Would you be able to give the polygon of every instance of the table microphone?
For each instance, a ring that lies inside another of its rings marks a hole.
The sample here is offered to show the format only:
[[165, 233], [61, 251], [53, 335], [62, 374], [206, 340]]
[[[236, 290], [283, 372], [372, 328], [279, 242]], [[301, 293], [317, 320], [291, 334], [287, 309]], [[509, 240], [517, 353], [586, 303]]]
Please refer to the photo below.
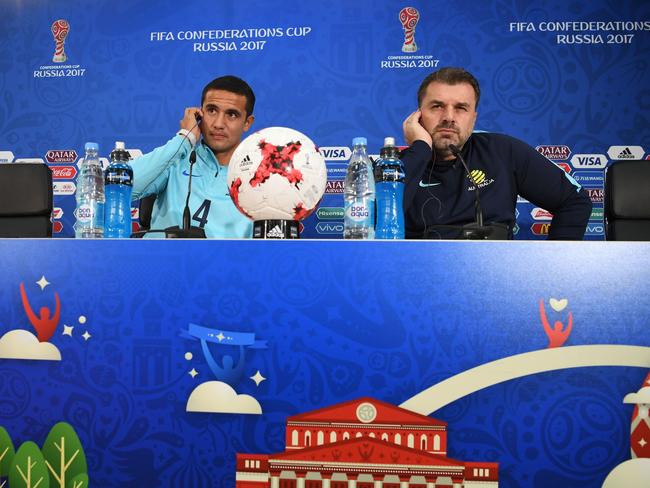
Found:
[[[453, 144], [449, 144], [449, 149], [452, 153], [461, 163], [470, 181], [474, 185], [475, 195], [475, 222], [467, 225], [463, 226], [462, 232], [465, 239], [487, 239], [491, 237], [493, 230], [491, 226], [484, 226], [483, 221], [483, 215], [478, 184], [472, 176], [468, 166], [461, 154], [461, 152], [459, 148]], [[497, 237], [500, 238], [508, 238], [506, 233], [506, 237]]]
[[185, 205], [182, 218], [182, 227], [176, 226], [165, 228], [165, 238], [206, 238], [205, 232], [203, 228], [190, 225], [191, 220], [189, 202], [192, 190], [192, 184], [193, 166], [196, 161], [196, 151], [193, 149], [189, 156], [190, 170], [189, 168], [188, 189]]

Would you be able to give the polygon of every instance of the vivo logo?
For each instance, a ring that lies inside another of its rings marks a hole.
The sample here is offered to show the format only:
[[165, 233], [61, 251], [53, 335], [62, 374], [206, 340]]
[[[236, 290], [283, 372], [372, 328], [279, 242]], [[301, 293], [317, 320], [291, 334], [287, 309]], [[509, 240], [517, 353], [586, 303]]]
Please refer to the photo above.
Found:
[[320, 152], [326, 160], [348, 160], [351, 155], [351, 150], [347, 147], [320, 147], [319, 150]]
[[601, 154], [575, 154], [571, 159], [571, 163], [574, 168], [606, 168], [608, 160], [605, 155]]
[[604, 234], [604, 228], [603, 224], [588, 224], [587, 226], [586, 233], [590, 235], [600, 235]]
[[343, 223], [323, 222], [319, 222], [316, 226], [317, 233], [322, 234], [342, 234], [344, 229]]

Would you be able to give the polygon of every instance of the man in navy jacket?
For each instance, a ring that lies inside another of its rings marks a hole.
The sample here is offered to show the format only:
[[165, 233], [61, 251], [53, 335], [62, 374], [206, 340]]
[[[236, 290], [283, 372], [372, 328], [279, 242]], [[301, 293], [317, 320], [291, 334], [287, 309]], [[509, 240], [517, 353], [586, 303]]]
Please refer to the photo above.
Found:
[[[403, 126], [405, 139], [409, 147], [402, 154], [406, 172], [404, 202], [406, 230], [406, 238], [457, 238], [462, 236], [462, 227], [476, 221], [475, 184], [479, 189], [484, 222], [495, 228], [504, 228], [503, 237], [511, 238], [515, 220], [515, 208], [518, 194], [553, 214], [548, 239], [582, 240], [591, 212], [591, 201], [579, 184], [565, 172], [524, 142], [506, 135], [481, 132], [473, 133], [480, 93], [478, 81], [468, 72], [460, 68], [443, 68], [426, 77], [418, 91], [419, 108], [405, 120]], [[459, 148], [472, 176], [471, 180], [460, 161], [452, 151], [449, 145]]]

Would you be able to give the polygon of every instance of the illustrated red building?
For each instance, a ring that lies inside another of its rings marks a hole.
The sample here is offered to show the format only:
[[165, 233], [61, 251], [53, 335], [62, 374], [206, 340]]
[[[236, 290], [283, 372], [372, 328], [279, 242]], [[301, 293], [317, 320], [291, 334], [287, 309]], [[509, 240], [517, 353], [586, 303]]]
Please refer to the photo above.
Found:
[[[631, 423], [631, 437], [630, 441], [631, 453], [631, 458], [650, 458], [650, 402], [643, 400], [636, 404], [633, 413]], [[648, 373], [637, 395], [650, 391], [650, 373]]]
[[236, 488], [430, 488], [439, 487], [468, 488], [472, 487], [491, 488], [498, 487], [498, 463], [465, 462], [447, 457], [447, 423], [371, 398], [365, 397], [321, 409], [289, 417], [286, 426], [286, 447], [284, 452], [266, 455], [237, 453]]

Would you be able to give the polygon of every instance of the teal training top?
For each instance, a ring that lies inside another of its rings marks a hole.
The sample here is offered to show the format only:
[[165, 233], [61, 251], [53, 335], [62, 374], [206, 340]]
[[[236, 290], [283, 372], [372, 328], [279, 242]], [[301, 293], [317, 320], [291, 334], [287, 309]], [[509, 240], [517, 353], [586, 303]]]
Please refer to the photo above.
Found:
[[[189, 159], [192, 147], [186, 136], [176, 135], [164, 145], [130, 162], [134, 173], [133, 200], [153, 194], [157, 195], [152, 214], [151, 230], [161, 230], [173, 226], [182, 226], [182, 216], [188, 190], [189, 170], [190, 166]], [[189, 203], [191, 219], [191, 225], [203, 228], [208, 238], [247, 238], [252, 236], [252, 221], [238, 211], [229, 195], [227, 184], [227, 166], [220, 165], [210, 148], [201, 142], [195, 147], [197, 157], [193, 168], [192, 191]], [[164, 233], [152, 233], [146, 237], [164, 237]]]

